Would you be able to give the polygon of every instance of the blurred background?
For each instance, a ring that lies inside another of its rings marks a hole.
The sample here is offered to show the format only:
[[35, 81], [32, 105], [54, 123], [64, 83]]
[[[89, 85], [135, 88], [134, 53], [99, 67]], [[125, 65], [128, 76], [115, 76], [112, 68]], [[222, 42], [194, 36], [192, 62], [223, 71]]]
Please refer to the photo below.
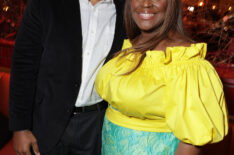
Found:
[[[183, 11], [184, 15], [183, 19], [185, 27], [190, 36], [196, 41], [201, 42], [208, 42], [208, 50], [207, 59], [216, 66], [228, 65], [233, 67], [233, 53], [234, 23], [234, 0], [183, 0]], [[0, 43], [14, 45], [14, 41], [16, 36], [17, 30], [20, 24], [27, 1], [28, 0], [0, 0]], [[8, 58], [1, 56], [0, 52], [0, 64], [5, 66], [10, 67], [10, 61]], [[11, 53], [10, 51], [8, 56], [10, 57]]]
[[[183, 20], [185, 28], [192, 39], [198, 42], [206, 42], [208, 45], [208, 51], [206, 57], [214, 66], [218, 73], [223, 83], [226, 101], [229, 114], [229, 133], [222, 142], [204, 147], [203, 152], [204, 155], [234, 155], [234, 59], [233, 61], [234, 53], [234, 0], [183, 0]], [[28, 0], [0, 0], [0, 114], [6, 118], [5, 123], [0, 118], [0, 155], [16, 155], [13, 149], [12, 133], [8, 131], [8, 125], [2, 126], [8, 123], [8, 114], [9, 92], [9, 84], [11, 65], [11, 58], [15, 42], [16, 35]], [[70, 0], [64, 0], [65, 2]]]

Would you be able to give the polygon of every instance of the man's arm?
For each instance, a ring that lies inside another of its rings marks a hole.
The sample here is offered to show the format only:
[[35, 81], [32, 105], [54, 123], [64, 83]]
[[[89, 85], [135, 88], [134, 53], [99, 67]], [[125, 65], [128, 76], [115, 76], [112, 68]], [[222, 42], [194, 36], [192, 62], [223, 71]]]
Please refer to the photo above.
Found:
[[36, 139], [31, 132], [32, 124], [32, 116], [34, 100], [36, 85], [38, 69], [43, 47], [41, 42], [42, 38], [42, 27], [40, 15], [40, 5], [39, 0], [30, 0], [25, 11], [17, 36], [14, 50], [12, 60], [11, 74], [10, 85], [10, 91], [9, 118], [10, 116], [9, 124], [9, 128], [14, 131], [14, 141], [15, 147], [17, 154], [28, 154], [30, 146], [38, 147], [35, 145]]

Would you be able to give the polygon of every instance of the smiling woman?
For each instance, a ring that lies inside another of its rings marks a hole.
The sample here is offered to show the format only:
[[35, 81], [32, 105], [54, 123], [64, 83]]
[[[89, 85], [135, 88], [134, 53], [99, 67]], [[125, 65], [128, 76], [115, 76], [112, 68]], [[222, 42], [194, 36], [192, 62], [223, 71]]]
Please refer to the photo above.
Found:
[[132, 0], [131, 3], [131, 11], [132, 17], [135, 22], [141, 30], [148, 32], [149, 31], [157, 31], [158, 27], [162, 24], [165, 17], [165, 14], [167, 6], [167, 0], [152, 0], [152, 2], [148, 2], [143, 0]]
[[207, 47], [206, 43], [194, 43], [186, 34], [183, 28], [181, 17], [181, 0], [125, 0], [125, 21], [126, 31], [129, 38], [125, 41], [121, 51], [101, 68], [96, 78], [95, 87], [100, 96], [110, 104], [106, 112], [102, 133], [102, 154], [113, 155], [121, 154], [128, 155], [197, 155], [201, 153], [200, 146], [221, 141], [227, 133], [227, 112], [224, 98], [223, 87], [215, 70], [209, 62], [204, 59], [206, 53]]
[[[127, 0], [125, 4], [125, 18], [124, 16], [125, 22], [126, 32], [128, 37], [133, 44], [133, 49], [142, 55], [138, 64], [131, 70], [133, 71], [140, 65], [146, 54], [148, 50], [165, 50], [167, 46], [175, 46], [182, 45], [189, 46], [193, 42], [187, 35], [184, 29], [182, 21], [182, 9], [181, 0]], [[132, 52], [127, 52], [126, 55]]]

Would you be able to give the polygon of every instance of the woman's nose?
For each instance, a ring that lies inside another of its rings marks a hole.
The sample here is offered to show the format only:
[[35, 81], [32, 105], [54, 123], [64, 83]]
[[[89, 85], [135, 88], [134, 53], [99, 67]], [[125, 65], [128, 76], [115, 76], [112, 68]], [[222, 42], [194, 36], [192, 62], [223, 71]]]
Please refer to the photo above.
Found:
[[146, 7], [151, 7], [153, 5], [152, 0], [143, 0], [143, 6]]

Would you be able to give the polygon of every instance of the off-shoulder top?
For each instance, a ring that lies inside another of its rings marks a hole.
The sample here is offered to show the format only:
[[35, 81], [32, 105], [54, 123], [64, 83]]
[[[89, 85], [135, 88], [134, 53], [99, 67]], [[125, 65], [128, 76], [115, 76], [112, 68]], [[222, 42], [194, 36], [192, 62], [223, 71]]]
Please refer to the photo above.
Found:
[[[106, 112], [106, 117], [112, 122], [120, 126], [137, 130], [153, 132], [173, 132], [176, 137], [182, 141], [188, 143], [195, 145], [203, 145], [209, 143], [213, 143], [221, 141], [228, 132], [228, 123], [227, 112], [222, 84], [220, 79], [212, 65], [204, 59], [206, 54], [207, 46], [205, 43], [197, 43], [187, 47], [181, 46], [171, 47], [167, 47], [166, 54], [162, 51], [147, 51], [146, 56], [139, 68], [127, 75], [123, 75], [136, 65], [137, 61], [141, 55], [138, 53], [132, 53], [121, 58], [122, 54], [112, 59], [101, 68], [96, 78], [95, 85], [96, 90], [100, 96], [110, 104]], [[124, 50], [133, 46], [129, 40], [125, 40], [123, 47]]]

